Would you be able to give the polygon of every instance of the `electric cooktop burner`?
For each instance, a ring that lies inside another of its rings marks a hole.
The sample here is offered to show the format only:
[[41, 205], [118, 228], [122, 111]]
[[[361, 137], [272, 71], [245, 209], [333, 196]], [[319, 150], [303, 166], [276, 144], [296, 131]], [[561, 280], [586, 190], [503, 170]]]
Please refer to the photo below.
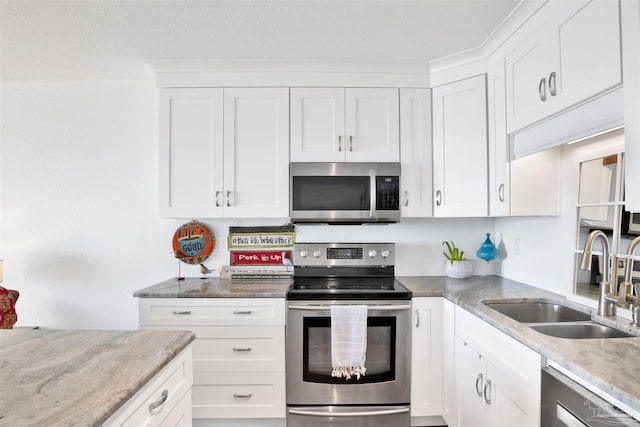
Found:
[[405, 287], [394, 278], [394, 255], [395, 248], [393, 243], [380, 244], [346, 243], [303, 243], [295, 245], [293, 254], [294, 280], [287, 293], [287, 299], [292, 300], [407, 300], [412, 298], [412, 292]]

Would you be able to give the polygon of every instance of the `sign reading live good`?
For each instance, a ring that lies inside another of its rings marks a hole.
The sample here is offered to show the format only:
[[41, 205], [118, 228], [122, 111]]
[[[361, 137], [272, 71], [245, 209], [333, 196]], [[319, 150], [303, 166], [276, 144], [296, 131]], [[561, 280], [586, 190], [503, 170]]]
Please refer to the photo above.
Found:
[[283, 258], [291, 259], [291, 255], [290, 251], [230, 251], [230, 265], [284, 265]]
[[173, 249], [175, 257], [188, 264], [199, 264], [204, 262], [211, 254], [215, 246], [215, 239], [213, 233], [205, 224], [195, 221], [191, 221], [178, 228], [174, 234], [173, 241]]

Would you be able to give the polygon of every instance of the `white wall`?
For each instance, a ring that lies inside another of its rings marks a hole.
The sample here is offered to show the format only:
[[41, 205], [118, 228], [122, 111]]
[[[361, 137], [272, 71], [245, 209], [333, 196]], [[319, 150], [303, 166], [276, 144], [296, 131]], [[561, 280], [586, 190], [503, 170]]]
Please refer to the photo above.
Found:
[[[55, 328], [132, 329], [137, 328], [137, 304], [132, 292], [177, 275], [179, 262], [171, 255], [171, 241], [174, 231], [185, 221], [160, 219], [158, 215], [158, 96], [152, 77], [147, 80], [44, 84], [5, 84], [2, 88], [0, 175], [1, 183], [0, 232], [2, 237], [0, 254], [4, 259], [5, 274], [3, 286], [17, 290], [22, 294], [17, 304], [19, 319], [17, 326], [36, 325]], [[391, 241], [397, 243], [397, 275], [444, 275], [444, 259], [441, 253], [443, 240], [453, 240], [473, 258], [486, 233], [493, 230], [493, 219], [427, 219], [406, 221], [401, 224], [361, 226], [302, 226], [297, 229], [299, 241]], [[282, 224], [283, 220], [267, 221], [208, 221], [218, 241], [218, 247], [206, 265], [217, 269], [228, 262], [228, 253], [222, 249], [229, 225]], [[199, 276], [198, 268], [182, 264], [182, 275]]]

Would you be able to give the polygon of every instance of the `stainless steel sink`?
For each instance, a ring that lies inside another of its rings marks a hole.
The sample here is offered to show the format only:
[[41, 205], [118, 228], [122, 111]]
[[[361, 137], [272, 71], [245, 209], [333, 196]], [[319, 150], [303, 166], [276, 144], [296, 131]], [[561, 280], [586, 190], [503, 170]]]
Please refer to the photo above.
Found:
[[590, 315], [571, 308], [556, 304], [543, 302], [517, 302], [515, 303], [486, 303], [487, 306], [513, 319], [522, 323], [539, 323], [566, 322], [585, 321], [590, 320]]
[[543, 334], [560, 338], [577, 339], [610, 338], [620, 338], [633, 337], [633, 335], [627, 333], [595, 322], [584, 322], [580, 323], [560, 323], [540, 324], [528, 325], [533, 329]]

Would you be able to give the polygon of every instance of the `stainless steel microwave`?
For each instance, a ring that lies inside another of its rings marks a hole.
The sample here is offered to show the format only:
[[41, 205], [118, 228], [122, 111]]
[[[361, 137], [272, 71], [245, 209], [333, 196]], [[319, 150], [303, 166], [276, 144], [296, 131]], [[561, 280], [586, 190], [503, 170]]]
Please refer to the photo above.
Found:
[[290, 163], [290, 215], [292, 222], [341, 223], [396, 222], [400, 220], [400, 163]]

